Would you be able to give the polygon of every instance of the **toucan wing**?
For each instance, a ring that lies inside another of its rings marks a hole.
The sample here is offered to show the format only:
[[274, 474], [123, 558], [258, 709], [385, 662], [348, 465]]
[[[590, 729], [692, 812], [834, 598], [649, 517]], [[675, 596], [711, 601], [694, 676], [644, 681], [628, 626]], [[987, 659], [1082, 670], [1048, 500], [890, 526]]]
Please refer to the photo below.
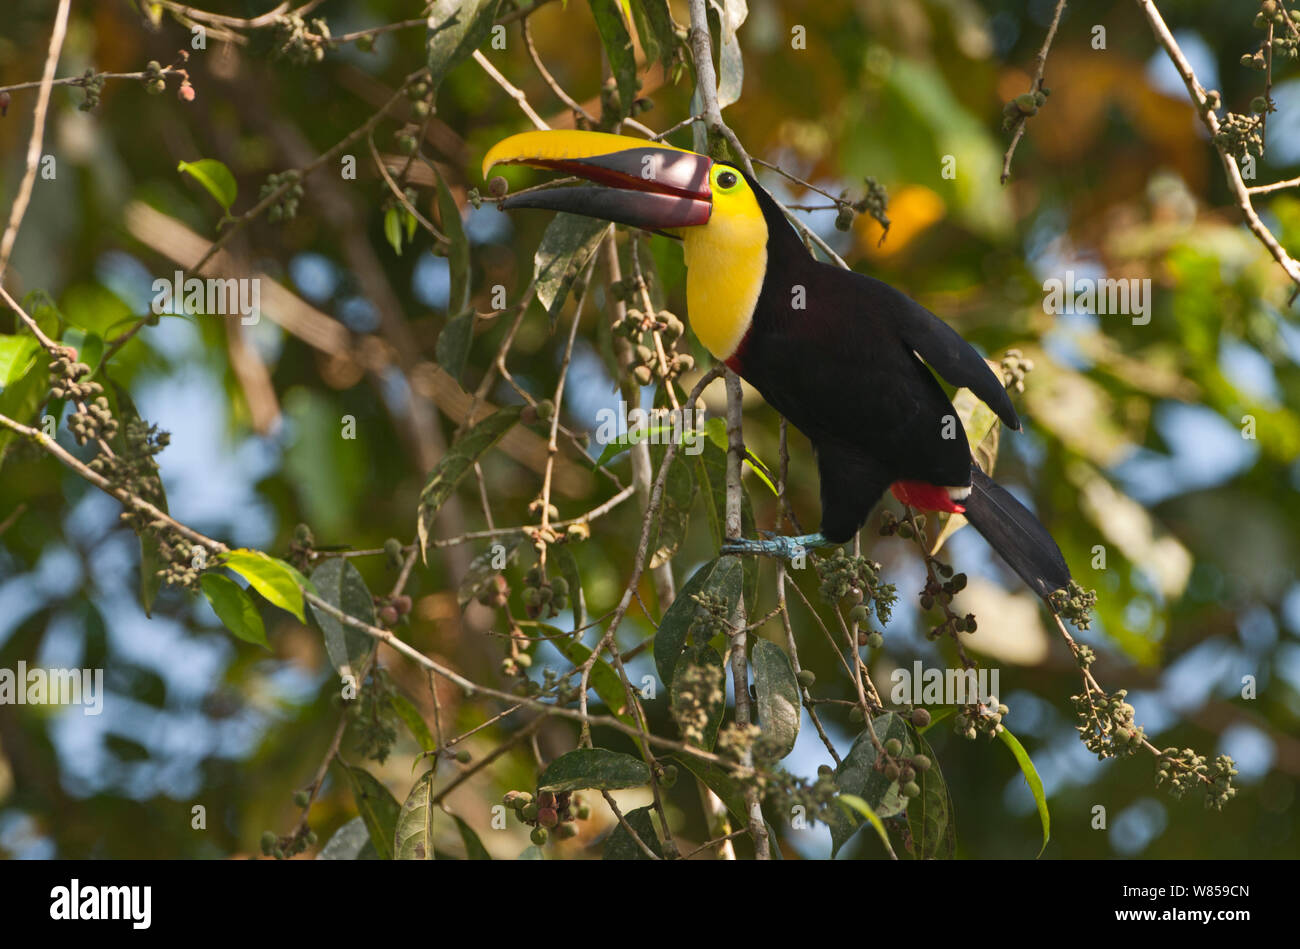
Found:
[[1020, 422], [1004, 386], [977, 351], [953, 329], [924, 307], [893, 287], [865, 275], [855, 274], [866, 292], [872, 299], [872, 310], [886, 313], [896, 333], [922, 360], [951, 385], [967, 388], [988, 405], [1008, 427], [1019, 430]]

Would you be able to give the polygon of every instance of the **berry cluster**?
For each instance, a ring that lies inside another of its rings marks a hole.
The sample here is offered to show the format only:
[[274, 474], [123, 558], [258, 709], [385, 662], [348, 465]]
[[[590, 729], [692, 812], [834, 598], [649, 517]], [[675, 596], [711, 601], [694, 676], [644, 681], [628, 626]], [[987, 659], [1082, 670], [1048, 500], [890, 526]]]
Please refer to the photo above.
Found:
[[1008, 706], [999, 703], [997, 697], [991, 697], [987, 700], [966, 705], [959, 709], [954, 719], [954, 732], [969, 740], [975, 740], [981, 732], [991, 738], [1003, 731], [1002, 720], [1009, 712]]
[[[1252, 22], [1256, 29], [1267, 31], [1272, 25], [1272, 48], [1274, 55], [1294, 59], [1300, 54], [1300, 33], [1295, 24], [1300, 21], [1300, 10], [1286, 10], [1279, 0], [1262, 0], [1259, 11]], [[1269, 42], [1266, 35], [1261, 41], [1258, 51], [1253, 54], [1242, 55], [1241, 62], [1243, 66], [1260, 70], [1265, 69], [1267, 64], [1264, 52]]]
[[[811, 781], [791, 774], [783, 769], [775, 769], [766, 782], [765, 802], [776, 812], [791, 813], [800, 806], [811, 819], [827, 823], [828, 812], [834, 805], [840, 789], [836, 783], [834, 769], [824, 764], [818, 767], [817, 777]], [[722, 828], [710, 828], [715, 837], [722, 832]]]
[[977, 627], [976, 617], [972, 614], [961, 616], [953, 613], [948, 608], [956, 594], [967, 586], [967, 576], [963, 573], [955, 573], [949, 564], [935, 560], [933, 563], [935, 575], [929, 575], [919, 597], [921, 607], [926, 610], [932, 609], [938, 603], [943, 609], [946, 618], [929, 631], [928, 636], [932, 640], [946, 634], [954, 634], [962, 632], [971, 633], [975, 632]]
[[[116, 423], [112, 418], [106, 398], [102, 398], [103, 388], [99, 382], [81, 380], [90, 374], [91, 367], [87, 364], [76, 360], [77, 351], [66, 347], [61, 349], [49, 365], [51, 395], [55, 398], [72, 400], [79, 408], [70, 418], [70, 426], [78, 443], [83, 445], [90, 441], [111, 438], [116, 432]], [[92, 412], [85, 408], [85, 403], [93, 398], [96, 411]]]
[[1009, 131], [1029, 117], [1036, 115], [1038, 111], [1046, 102], [1052, 91], [1040, 84], [1037, 90], [1019, 95], [1005, 104], [1003, 108], [1003, 129]]
[[281, 836], [270, 830], [264, 832], [261, 838], [260, 845], [263, 854], [281, 860], [297, 855], [317, 843], [317, 834], [303, 824], [290, 834]]
[[200, 545], [194, 544], [165, 522], [155, 521], [149, 524], [149, 528], [157, 532], [159, 553], [164, 565], [155, 573], [164, 584], [178, 588], [198, 591], [200, 575], [207, 566], [207, 550]]
[[590, 808], [581, 795], [571, 792], [554, 793], [541, 790], [535, 797], [531, 792], [512, 790], [505, 794], [502, 803], [513, 811], [520, 822], [533, 827], [530, 837], [533, 843], [539, 846], [546, 844], [552, 831], [559, 840], [574, 838], [579, 832], [576, 821], [590, 819], [591, 813]]
[[419, 80], [406, 86], [406, 94], [410, 102], [411, 109], [415, 116], [422, 119], [428, 115], [431, 109], [430, 98], [431, 87], [427, 81]]
[[102, 92], [105, 82], [105, 77], [98, 73], [92, 68], [87, 68], [78, 84], [83, 91], [85, 97], [78, 107], [80, 111], [90, 111], [99, 106]]
[[639, 309], [628, 307], [625, 315], [612, 325], [613, 334], [627, 338], [633, 352], [632, 373], [637, 383], [643, 386], [650, 385], [654, 379], [670, 380], [694, 368], [694, 359], [689, 353], [677, 353], [673, 350], [686, 329], [681, 320], [669, 311], [661, 310], [656, 313], [647, 313]]
[[268, 221], [275, 222], [292, 219], [296, 216], [299, 202], [303, 195], [300, 172], [291, 169], [284, 172], [270, 174], [259, 192], [259, 202], [278, 192], [283, 187], [287, 187], [274, 204], [268, 210]]
[[166, 89], [166, 83], [161, 64], [155, 60], [151, 60], [146, 64], [144, 81], [147, 93], [154, 95], [162, 94]]
[[917, 774], [928, 770], [933, 766], [930, 758], [922, 754], [916, 754], [909, 757], [903, 757], [904, 747], [900, 739], [892, 738], [883, 743], [884, 755], [878, 755], [875, 764], [875, 769], [882, 772], [886, 780], [899, 783], [899, 792], [902, 797], [909, 799], [919, 797], [922, 789], [916, 782]]
[[863, 197], [856, 202], [849, 202], [847, 190], [842, 192], [838, 199], [834, 199], [837, 212], [834, 226], [843, 233], [851, 229], [856, 214], [867, 213], [882, 226], [884, 232], [880, 239], [882, 243], [892, 223], [887, 214], [888, 197], [886, 188], [873, 177], [868, 175], [865, 179], [866, 190]]
[[276, 17], [272, 27], [275, 46], [273, 53], [278, 58], [285, 58], [295, 65], [305, 65], [309, 63], [323, 61], [326, 49], [332, 46], [330, 31], [324, 18], [313, 18], [309, 22], [294, 13]]
[[404, 593], [390, 596], [373, 596], [372, 599], [374, 604], [376, 616], [381, 626], [388, 627], [394, 626], [409, 616], [413, 606], [412, 598]]
[[721, 667], [705, 663], [689, 662], [674, 677], [670, 711], [683, 739], [688, 744], [705, 747], [705, 733], [710, 721], [711, 713], [725, 703], [725, 691], [724, 674]]
[[689, 630], [692, 640], [697, 644], [704, 644], [719, 634], [730, 636], [735, 628], [731, 621], [733, 611], [732, 604], [720, 594], [707, 591], [690, 596], [697, 606]]
[[1024, 377], [1035, 368], [1033, 361], [1024, 357], [1022, 351], [1018, 349], [1008, 349], [1002, 358], [1000, 367], [1003, 384], [1006, 389], [1018, 393], [1024, 393]]
[[1160, 755], [1156, 781], [1157, 785], [1168, 784], [1170, 793], [1179, 800], [1199, 784], [1206, 785], [1205, 807], [1220, 810], [1225, 803], [1235, 797], [1236, 789], [1232, 784], [1232, 777], [1238, 774], [1231, 756], [1219, 755], [1211, 764], [1189, 747], [1180, 751], [1174, 747], [1163, 749]]
[[1267, 111], [1268, 104], [1262, 97], [1258, 97], [1256, 103], [1264, 105], [1257, 114], [1250, 115], [1228, 112], [1220, 121], [1219, 131], [1214, 137], [1214, 143], [1232, 156], [1243, 160], [1249, 153], [1261, 158], [1264, 152], [1263, 129], [1263, 113]]
[[1145, 739], [1145, 730], [1134, 722], [1134, 707], [1125, 701], [1127, 690], [1121, 689], [1111, 695], [1086, 684], [1084, 692], [1070, 697], [1080, 722], [1076, 727], [1086, 747], [1097, 755], [1099, 760], [1133, 755], [1141, 747]]
[[880, 624], [887, 625], [891, 619], [893, 606], [897, 601], [896, 586], [880, 581], [880, 564], [860, 556], [856, 557], [846, 554], [843, 548], [835, 548], [829, 556], [815, 561], [815, 568], [820, 579], [819, 593], [825, 602], [835, 604], [848, 597], [860, 606], [870, 599]]
[[1050, 606], [1063, 618], [1070, 621], [1079, 630], [1086, 630], [1091, 626], [1092, 613], [1097, 601], [1096, 591], [1083, 589], [1076, 581], [1071, 580], [1069, 587], [1054, 591], [1049, 597]]
[[570, 590], [568, 582], [562, 577], [548, 578], [541, 566], [533, 566], [525, 575], [522, 597], [526, 613], [530, 619], [552, 618], [568, 607]]

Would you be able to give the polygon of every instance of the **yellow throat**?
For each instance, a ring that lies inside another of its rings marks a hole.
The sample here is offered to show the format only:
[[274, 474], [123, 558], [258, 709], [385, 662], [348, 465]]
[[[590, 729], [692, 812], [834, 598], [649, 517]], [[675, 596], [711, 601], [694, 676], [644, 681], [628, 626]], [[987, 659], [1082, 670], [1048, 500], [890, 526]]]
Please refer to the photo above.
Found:
[[767, 225], [755, 196], [743, 176], [731, 190], [723, 190], [716, 183], [717, 174], [727, 166], [714, 165], [713, 210], [708, 225], [680, 228], [687, 270], [687, 298], [689, 322], [698, 338], [716, 359], [724, 361], [734, 354], [749, 328], [767, 268]]

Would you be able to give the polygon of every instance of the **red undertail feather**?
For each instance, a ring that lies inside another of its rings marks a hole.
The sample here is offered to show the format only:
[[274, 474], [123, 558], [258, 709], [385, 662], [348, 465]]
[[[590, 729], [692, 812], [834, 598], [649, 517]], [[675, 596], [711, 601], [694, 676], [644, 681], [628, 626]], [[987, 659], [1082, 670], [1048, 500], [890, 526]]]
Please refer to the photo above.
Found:
[[919, 481], [896, 481], [891, 486], [891, 493], [902, 503], [926, 510], [956, 513], [965, 513], [965, 507], [954, 502], [946, 488]]

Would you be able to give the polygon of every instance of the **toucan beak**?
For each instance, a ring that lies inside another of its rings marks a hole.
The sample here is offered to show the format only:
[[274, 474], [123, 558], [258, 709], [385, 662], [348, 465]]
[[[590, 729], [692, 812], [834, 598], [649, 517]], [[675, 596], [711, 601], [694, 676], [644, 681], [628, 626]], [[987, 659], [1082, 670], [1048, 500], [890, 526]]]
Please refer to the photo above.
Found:
[[693, 152], [625, 136], [594, 132], [557, 130], [520, 133], [497, 143], [484, 158], [483, 177], [497, 164], [524, 164], [556, 170], [593, 182], [598, 186], [560, 187], [531, 191], [503, 199], [499, 208], [539, 208], [574, 213], [655, 231], [706, 224], [712, 212], [712, 195], [709, 182], [712, 159]]

